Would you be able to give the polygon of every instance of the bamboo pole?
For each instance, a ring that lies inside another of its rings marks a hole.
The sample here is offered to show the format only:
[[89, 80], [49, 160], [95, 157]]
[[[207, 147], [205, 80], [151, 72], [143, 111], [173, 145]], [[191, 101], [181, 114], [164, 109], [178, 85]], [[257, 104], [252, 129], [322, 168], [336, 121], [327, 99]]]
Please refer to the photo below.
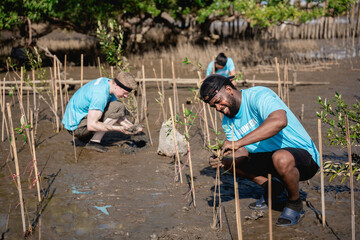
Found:
[[324, 228], [326, 224], [326, 218], [325, 205], [324, 186], [324, 177], [323, 160], [322, 141], [321, 121], [321, 119], [318, 119], [318, 129], [319, 147], [320, 166], [320, 170], [321, 188], [321, 195], [322, 217], [322, 224]]
[[278, 95], [282, 100], [283, 98], [283, 96], [281, 86], [280, 71], [279, 64], [277, 58], [278, 57], [275, 57], [275, 61], [277, 73], [278, 79]]
[[[63, 94], [64, 96], [62, 88], [61, 81], [59, 81], [58, 80], [59, 86], [60, 101], [61, 109], [61, 117], [65, 116], [64, 115], [64, 101]], [[57, 64], [58, 76], [59, 80], [60, 80], [61, 77], [60, 72], [60, 62], [61, 61], [57, 60]], [[62, 124], [60, 127], [63, 128]]]
[[169, 104], [171, 116], [172, 124], [172, 129], [174, 137], [174, 144], [176, 157], [178, 165], [178, 167], [179, 171], [177, 173], [176, 169], [176, 165], [175, 163], [175, 168], [176, 178], [179, 172], [180, 178], [180, 182], [183, 183], [182, 174], [180, 158], [178, 150], [177, 138], [176, 135], [175, 120], [173, 111], [173, 107], [172, 102], [170, 97], [169, 100]]
[[[188, 155], [190, 171], [191, 186], [191, 190], [193, 198], [193, 204], [196, 209], [196, 203], [195, 190], [194, 183], [193, 172], [192, 161], [191, 157], [190, 144], [189, 139], [187, 139]], [[187, 119], [185, 113], [185, 109], [184, 104], [182, 104], [182, 108], [184, 117], [185, 129], [185, 133], [188, 137], [189, 134], [187, 124]]]
[[[204, 118], [205, 124], [206, 135], [207, 140], [207, 144], [210, 144], [210, 136], [208, 122], [206, 111], [206, 107], [204, 101], [203, 103]], [[204, 140], [206, 140], [205, 138], [204, 136]]]
[[235, 202], [236, 216], [237, 230], [238, 240], [242, 240], [242, 232], [241, 219], [240, 206], [238, 188], [238, 183], [236, 179], [236, 166], [235, 159], [234, 140], [234, 126], [232, 122], [232, 149], [233, 161], [232, 166], [233, 168], [234, 184]]
[[55, 114], [56, 126], [56, 133], [60, 132], [59, 131], [59, 125], [58, 108], [58, 96], [57, 91], [58, 93], [57, 86], [57, 71], [56, 56], [54, 56], [54, 90], [53, 95], [54, 93], [54, 108], [56, 115]]
[[[2, 124], [2, 142], [4, 142], [4, 130], [6, 130], [7, 136], [9, 139], [10, 137], [10, 132], [9, 134], [8, 123], [5, 114], [5, 106], [6, 102], [5, 93], [5, 77], [4, 79], [2, 95], [2, 117], [3, 115]], [[11, 157], [13, 156], [11, 152]]]
[[81, 76], [80, 81], [81, 79], [80, 87], [84, 86], [83, 85], [83, 78], [84, 80], [83, 75], [83, 54], [81, 54]]
[[98, 58], [98, 62], [99, 72], [99, 76], [102, 77], [101, 65], [100, 58], [99, 56]]
[[352, 236], [352, 240], [354, 240], [356, 239], [355, 234], [355, 211], [354, 192], [354, 185], [353, 168], [352, 164], [351, 147], [350, 135], [349, 126], [349, 122], [348, 117], [349, 116], [345, 115], [346, 129], [346, 137], [347, 143], [348, 157], [349, 165], [350, 181], [351, 197], [350, 195], [351, 201], [351, 222]]
[[17, 151], [15, 140], [14, 127], [13, 128], [12, 116], [11, 112], [10, 105], [11, 104], [7, 103], [7, 111], [9, 120], [11, 137], [11, 144], [13, 152], [14, 157], [16, 176], [13, 178], [16, 178], [17, 182], [17, 189], [18, 189], [20, 205], [22, 222], [23, 232], [24, 235], [26, 231], [25, 218], [24, 209], [24, 205], [22, 191], [21, 184], [19, 167]]
[[[166, 115], [164, 106], [165, 102], [165, 97], [162, 92], [159, 85], [159, 83], [157, 80], [158, 93], [159, 91], [160, 99], [160, 103], [163, 119], [164, 122], [166, 122], [167, 118], [166, 120]], [[157, 76], [155, 68], [153, 68], [153, 72], [156, 79], [157, 77]]]
[[268, 201], [269, 217], [269, 239], [272, 240], [273, 238], [272, 221], [272, 177], [270, 173], [268, 175]]
[[68, 87], [67, 84], [67, 75], [66, 77], [67, 73], [67, 56], [65, 53], [64, 60], [64, 81], [65, 97], [65, 106], [69, 101]]
[[111, 75], [112, 80], [114, 77], [114, 67], [112, 66], [110, 67]]
[[147, 112], [147, 108], [146, 91], [146, 83], [145, 76], [144, 65], [142, 65], [143, 79], [143, 90], [144, 102], [145, 104], [143, 105], [144, 109], [144, 114], [146, 123], [149, 136], [150, 142], [150, 143], [153, 147], [152, 137], [151, 136], [150, 129], [148, 121]]
[[304, 104], [302, 104], [301, 109], [301, 115], [300, 119], [303, 120], [304, 118]]
[[215, 130], [215, 124], [214, 119], [211, 112], [210, 106], [211, 105], [207, 104], [206, 103], [210, 117], [211, 122], [214, 130]]
[[33, 164], [35, 172], [35, 177], [37, 190], [38, 200], [39, 204], [41, 201], [41, 196], [40, 189], [41, 189], [40, 185], [38, 169], [37, 164], [36, 152], [35, 145], [34, 133], [33, 122], [33, 112], [31, 109], [31, 117], [30, 115], [31, 121], [30, 120], [31, 128], [31, 135], [32, 141], [31, 139], [32, 144], [33, 154], [33, 159], [34, 163]]
[[174, 113], [176, 116], [177, 112], [181, 112], [179, 110], [179, 101], [177, 89], [177, 86], [175, 78], [175, 72], [174, 63], [172, 59], [172, 74], [173, 86], [174, 102]]
[[21, 67], [20, 83], [20, 100], [22, 104], [23, 100], [22, 102], [23, 99], [23, 80], [24, 82], [23, 75], [23, 67]]

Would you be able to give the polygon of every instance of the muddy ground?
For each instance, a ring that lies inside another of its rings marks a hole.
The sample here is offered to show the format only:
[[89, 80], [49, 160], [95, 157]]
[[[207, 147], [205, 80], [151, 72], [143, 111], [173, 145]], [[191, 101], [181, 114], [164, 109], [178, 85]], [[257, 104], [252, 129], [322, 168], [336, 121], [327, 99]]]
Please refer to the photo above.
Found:
[[[31, 161], [28, 146], [23, 144], [20, 136], [17, 141], [20, 165], [22, 185], [28, 213], [27, 222], [35, 226], [32, 239], [237, 239], [233, 182], [233, 176], [226, 173], [221, 174], [222, 229], [211, 229], [215, 171], [208, 166], [209, 152], [203, 148], [203, 137], [199, 121], [191, 129], [191, 147], [195, 181], [196, 201], [196, 209], [189, 194], [189, 166], [183, 169], [184, 184], [174, 181], [174, 166], [172, 158], [157, 155], [159, 131], [161, 125], [159, 104], [153, 99], [158, 97], [156, 85], [150, 85], [147, 90], [149, 119], [153, 146], [148, 142], [144, 147], [141, 141], [149, 139], [145, 128], [145, 136], [137, 136], [130, 138], [120, 134], [107, 134], [103, 140], [109, 148], [109, 153], [101, 153], [84, 149], [80, 143], [76, 148], [77, 162], [75, 162], [71, 135], [66, 130], [56, 134], [53, 128], [53, 117], [46, 104], [42, 102], [36, 139], [36, 152], [40, 171], [43, 200], [41, 215], [36, 215], [36, 188], [29, 189], [29, 172], [27, 166]], [[317, 174], [312, 180], [300, 184], [306, 214], [303, 220], [296, 226], [284, 228], [273, 226], [273, 239], [351, 239], [350, 197], [349, 180], [341, 184], [340, 179], [336, 179], [329, 183], [329, 176], [325, 182], [326, 218], [327, 226], [323, 229], [320, 218], [321, 205], [320, 198], [320, 178]], [[303, 125], [318, 146], [316, 111], [320, 108], [316, 101], [318, 96], [333, 98], [335, 91], [342, 94], [347, 102], [352, 103], [360, 99], [360, 68], [359, 59], [352, 59], [351, 65], [349, 60], [341, 60], [337, 64], [323, 64], [321, 69], [314, 65], [304, 65], [297, 73], [297, 81], [330, 81], [329, 85], [317, 85], [297, 86], [295, 91], [290, 91], [290, 107], [296, 115], [300, 117], [302, 103], [304, 106]], [[14, 161], [6, 162], [9, 152], [9, 142], [7, 138], [0, 145], [0, 178], [0, 231], [2, 239], [20, 239], [22, 234], [19, 200], [15, 184], [11, 180], [9, 168], [14, 172]], [[268, 211], [258, 213], [264, 217], [255, 220], [251, 210], [247, 206], [262, 194], [262, 189], [246, 180], [238, 179], [240, 199], [243, 239], [269, 239]], [[324, 160], [347, 161], [347, 150], [339, 147], [330, 147], [326, 145], [324, 149]], [[245, 73], [245, 78], [251, 79], [255, 73], [257, 79], [277, 80], [277, 76], [275, 71], [264, 72], [257, 68]], [[181, 104], [193, 96], [188, 86], [178, 86], [179, 97]], [[98, 77], [98, 69], [89, 67], [85, 71], [85, 78], [89, 79]], [[355, 212], [358, 213], [360, 207], [359, 182], [355, 186]], [[19, 124], [19, 106], [17, 102], [12, 108], [15, 124]], [[78, 80], [80, 69], [73, 67], [68, 76]], [[197, 78], [195, 73], [178, 71], [180, 76]], [[356, 215], [356, 234], [360, 237], [360, 220]], [[166, 84], [166, 97], [172, 96], [172, 89]], [[273, 211], [273, 223], [281, 213]], [[197, 105], [192, 103], [185, 106], [195, 109]], [[181, 157], [182, 162], [186, 163], [186, 157]], [[133, 69], [135, 76], [138, 69]], [[354, 147], [352, 151], [360, 151]]]

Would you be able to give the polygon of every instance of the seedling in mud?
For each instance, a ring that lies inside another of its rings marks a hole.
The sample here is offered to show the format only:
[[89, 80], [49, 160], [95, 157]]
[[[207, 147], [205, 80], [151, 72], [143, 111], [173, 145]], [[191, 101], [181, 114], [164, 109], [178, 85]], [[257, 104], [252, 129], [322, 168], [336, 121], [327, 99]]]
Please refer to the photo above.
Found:
[[[339, 145], [343, 147], [347, 145], [346, 134], [346, 128], [345, 117], [347, 114], [349, 121], [350, 141], [352, 145], [359, 144], [360, 142], [360, 102], [350, 105], [346, 104], [342, 98], [341, 94], [336, 92], [334, 97], [332, 101], [328, 101], [327, 99], [323, 99], [319, 96], [317, 101], [321, 107], [321, 112], [317, 112], [317, 116], [326, 124], [330, 127], [327, 131], [327, 137], [329, 141], [330, 145]], [[349, 163], [335, 163], [331, 161], [324, 162], [324, 172], [331, 176], [329, 181], [333, 180], [336, 176], [343, 176], [342, 182], [350, 175], [349, 170]], [[353, 154], [353, 159], [356, 160], [352, 163], [353, 173], [357, 180], [360, 180], [360, 162], [355, 159], [359, 159], [359, 155]]]
[[[24, 132], [27, 129], [31, 127], [31, 125], [30, 124], [26, 125], [25, 122], [24, 116], [22, 116], [20, 120], [20, 122], [21, 126], [13, 129], [15, 130], [17, 134], [21, 135], [23, 138], [24, 143], [28, 142], [27, 141], [27, 137]], [[16, 136], [15, 139], [16, 140], [17, 140]], [[12, 141], [11, 137], [10, 140], [11, 141]]]

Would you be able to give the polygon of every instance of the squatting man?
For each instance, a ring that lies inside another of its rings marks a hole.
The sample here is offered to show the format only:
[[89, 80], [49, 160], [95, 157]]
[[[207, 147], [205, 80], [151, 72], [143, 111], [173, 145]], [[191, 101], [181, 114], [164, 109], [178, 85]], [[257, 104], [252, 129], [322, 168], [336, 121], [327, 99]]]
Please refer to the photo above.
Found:
[[84, 148], [92, 149], [101, 152], [106, 152], [109, 150], [101, 144], [101, 140], [106, 132], [117, 131], [129, 135], [135, 135], [144, 129], [139, 125], [134, 125], [125, 118], [126, 110], [124, 104], [118, 99], [126, 98], [133, 89], [137, 87], [136, 80], [132, 74], [125, 72], [121, 72], [113, 79], [103, 77], [96, 79], [84, 85], [73, 95], [68, 104], [62, 122], [67, 130], [81, 141], [87, 143]]
[[[222, 126], [227, 138], [222, 148], [223, 157], [220, 162], [220, 166], [227, 170], [232, 169], [232, 158], [226, 155], [232, 152], [232, 145], [234, 140], [236, 174], [258, 184], [264, 188], [264, 197], [248, 206], [254, 210], [267, 209], [268, 172], [272, 174], [272, 193], [274, 205], [281, 195], [287, 195], [287, 200], [281, 208], [282, 212], [276, 223], [277, 226], [290, 226], [298, 223], [305, 214], [299, 192], [299, 181], [304, 181], [313, 177], [319, 169], [319, 154], [314, 143], [304, 128], [295, 116], [285, 104], [271, 89], [259, 86], [241, 90], [237, 90], [231, 82], [231, 77], [225, 77], [214, 73], [205, 79], [200, 89], [200, 96], [202, 100], [223, 114]], [[218, 167], [218, 159], [213, 155], [208, 163], [214, 168]]]

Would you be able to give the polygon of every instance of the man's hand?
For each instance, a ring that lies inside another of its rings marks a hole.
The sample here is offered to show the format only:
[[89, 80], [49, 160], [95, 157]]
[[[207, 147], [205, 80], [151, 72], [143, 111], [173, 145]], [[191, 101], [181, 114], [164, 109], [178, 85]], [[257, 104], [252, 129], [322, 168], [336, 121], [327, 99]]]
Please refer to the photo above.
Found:
[[[223, 145], [222, 148], [222, 153], [221, 151], [222, 156], [224, 156], [230, 154], [231, 154], [233, 148], [232, 141], [228, 141], [226, 140]], [[239, 141], [235, 141], [234, 144], [234, 151], [236, 151], [240, 148], [242, 147]]]
[[121, 132], [125, 133], [123, 134], [131, 135], [135, 135], [143, 131], [143, 127], [140, 125], [133, 125], [129, 127], [127, 126], [121, 125], [120, 127], [122, 128]]
[[214, 155], [212, 155], [209, 160], [209, 163], [212, 168], [217, 168], [219, 165], [219, 167], [223, 167], [224, 166], [220, 160], [219, 159], [219, 158]]

